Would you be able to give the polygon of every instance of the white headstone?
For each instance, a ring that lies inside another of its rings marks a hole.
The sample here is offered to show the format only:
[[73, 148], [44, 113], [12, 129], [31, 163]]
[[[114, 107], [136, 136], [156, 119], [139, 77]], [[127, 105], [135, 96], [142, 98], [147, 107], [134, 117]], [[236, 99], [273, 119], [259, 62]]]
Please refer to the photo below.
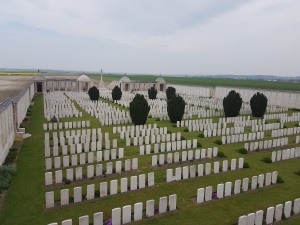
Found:
[[134, 221], [137, 221], [142, 219], [143, 213], [143, 203], [141, 202], [137, 203], [135, 203], [134, 206]]
[[204, 188], [199, 188], [197, 191], [197, 203], [201, 203], [204, 202]]
[[220, 184], [218, 184], [217, 187], [217, 197], [219, 198], [223, 198], [224, 194], [224, 184], [222, 183]]
[[209, 186], [205, 188], [205, 201], [210, 201], [212, 198], [212, 186]]
[[122, 224], [130, 223], [131, 221], [131, 205], [127, 205], [123, 207], [122, 210]]
[[121, 225], [121, 208], [115, 208], [113, 209], [112, 210], [112, 225]]
[[154, 216], [154, 208], [155, 204], [154, 200], [148, 200], [146, 203], [146, 216], [149, 217]]
[[225, 185], [225, 192], [224, 196], [226, 197], [231, 196], [231, 194], [232, 182], [226, 182]]
[[167, 212], [167, 199], [168, 201], [167, 197], [161, 197], [159, 200], [159, 212], [160, 214], [163, 213]]

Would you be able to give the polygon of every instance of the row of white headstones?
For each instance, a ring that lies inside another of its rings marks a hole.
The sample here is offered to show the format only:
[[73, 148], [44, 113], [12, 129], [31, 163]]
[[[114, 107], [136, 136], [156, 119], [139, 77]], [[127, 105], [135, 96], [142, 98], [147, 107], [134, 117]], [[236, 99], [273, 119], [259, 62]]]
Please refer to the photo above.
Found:
[[[133, 221], [137, 221], [141, 220], [145, 217], [152, 217], [156, 214], [161, 214], [176, 210], [177, 206], [177, 194], [173, 194], [169, 196], [160, 197], [159, 199], [158, 208], [155, 207], [155, 200], [153, 199], [146, 201], [146, 209], [144, 213], [143, 208], [143, 202], [134, 203], [133, 207], [131, 205], [127, 205], [122, 207], [114, 208], [112, 210], [112, 218], [109, 219], [109, 222], [113, 225], [118, 225], [125, 224], [129, 223]], [[102, 219], [104, 218], [103, 212], [98, 212], [93, 215], [93, 225], [102, 225], [106, 222]], [[91, 224], [89, 221], [89, 217], [90, 216], [87, 215], [79, 217], [78, 222], [79, 225], [87, 225]], [[72, 225], [74, 220], [68, 219], [61, 222], [61, 225]], [[58, 225], [58, 223], [51, 223], [47, 225]], [[134, 212], [132, 214], [132, 207]]]
[[[188, 166], [180, 167], [175, 168], [175, 175], [173, 169], [167, 169], [166, 172], [166, 182], [170, 182], [188, 179], [191, 178], [200, 177], [205, 175], [206, 176], [210, 175], [212, 173], [216, 174], [220, 172], [220, 166], [221, 162], [217, 161], [213, 163], [213, 172], [212, 169], [212, 164], [210, 163], [202, 164]], [[244, 166], [244, 158], [240, 158], [237, 160], [238, 159], [231, 159], [231, 163], [230, 168], [228, 165], [228, 160], [224, 160], [222, 163], [222, 172], [227, 172], [229, 168], [232, 171], [236, 170], [237, 169], [242, 169]], [[237, 162], [238, 160], [238, 165], [237, 166]], [[197, 165], [197, 169], [196, 171], [196, 167]]]
[[291, 159], [295, 158], [300, 157], [300, 147], [294, 147], [296, 148], [287, 149], [283, 150], [273, 151], [271, 156], [272, 162], [274, 162], [278, 161]]
[[[210, 201], [214, 198], [212, 197], [217, 197], [218, 199], [231, 196], [233, 192], [233, 194], [240, 194], [242, 189], [243, 193], [249, 190], [249, 178], [245, 178], [242, 180], [236, 180], [234, 183], [234, 188], [232, 188], [232, 183], [234, 182], [230, 182], [222, 183], [217, 185], [217, 191], [215, 196], [213, 196], [213, 188], [212, 186], [208, 186], [204, 188], [199, 188], [197, 191], [197, 203], [201, 203]], [[251, 190], [254, 190], [258, 188], [263, 188], [264, 186], [268, 186], [272, 184], [277, 184], [277, 179], [278, 173], [279, 172], [275, 171], [271, 173], [270, 172], [265, 175], [263, 174], [258, 175], [260, 176], [253, 176], [251, 180]]]
[[[95, 196], [95, 184], [90, 184], [86, 186], [86, 200], [92, 200], [98, 197], [105, 197], [109, 195], [115, 195], [119, 193], [117, 192], [123, 193], [128, 192], [128, 188], [131, 191], [144, 188], [153, 186], [155, 185], [154, 180], [155, 180], [154, 176], [154, 172], [147, 173], [147, 181], [145, 173], [138, 176], [131, 176], [130, 179], [126, 177], [119, 180], [112, 180], [109, 182], [110, 186], [108, 190], [108, 182], [101, 182], [99, 186], [99, 196]], [[74, 200], [74, 203], [83, 202], [82, 191], [82, 186], [78, 186], [73, 188], [73, 195], [70, 195], [70, 189], [60, 189], [60, 197], [56, 201], [59, 201], [61, 206], [66, 205], [73, 203], [69, 201], [71, 196]], [[55, 191], [50, 191], [45, 193], [46, 203], [46, 208], [54, 208], [55, 204]], [[128, 180], [130, 180], [130, 187], [128, 184]], [[120, 183], [120, 186], [117, 184]]]
[[[106, 169], [104, 174], [103, 168], [103, 164], [89, 165], [88, 165], [86, 170], [86, 174], [83, 174], [83, 168], [81, 167], [70, 168], [65, 170], [56, 170], [55, 172], [46, 172], [45, 175], [45, 185], [50, 185], [54, 183], [62, 183], [63, 181], [63, 177], [66, 177], [66, 179], [71, 181], [76, 180], [81, 180], [86, 177], [86, 178], [90, 178], [97, 177], [105, 175], [110, 175], [114, 173], [121, 174], [123, 169], [122, 165], [122, 161], [117, 161], [113, 162], [107, 162], [106, 165]], [[138, 169], [138, 158], [135, 158], [131, 159], [126, 159], [124, 163], [125, 163], [124, 170], [125, 172], [133, 170], [134, 171]], [[53, 173], [54, 173], [54, 177], [55, 179], [53, 181]], [[113, 168], [114, 163], [115, 164], [115, 168]], [[74, 174], [74, 170], [75, 172], [75, 177]], [[65, 176], [62, 175], [64, 174]]]
[[68, 122], [48, 123], [44, 123], [43, 126], [44, 131], [49, 130], [57, 130], [66, 129], [81, 128], [90, 127], [90, 121], [88, 120], [86, 121], [78, 121]]
[[248, 151], [262, 150], [272, 148], [278, 147], [282, 147], [286, 145], [288, 145], [288, 137], [283, 137], [285, 138], [280, 138], [269, 140], [267, 140], [256, 142], [245, 143], [244, 146], [244, 148]]
[[113, 149], [100, 151], [95, 151], [84, 153], [72, 154], [70, 155], [66, 154], [62, 156], [58, 156], [53, 158], [50, 157], [45, 159], [45, 166], [46, 170], [50, 170], [54, 168], [57, 169], [59, 168], [73, 166], [89, 164], [99, 162], [113, 160], [120, 159], [124, 158], [124, 148], [119, 148], [117, 152], [117, 149]]
[[[295, 215], [300, 213], [300, 198], [298, 198], [294, 200], [294, 204], [290, 201], [285, 202], [283, 206], [283, 204], [279, 204], [274, 207], [272, 206], [267, 208], [265, 218], [265, 223], [268, 224], [273, 224], [274, 222], [278, 222], [282, 220], [284, 215], [285, 220], [291, 216], [292, 210]], [[254, 213], [250, 213], [247, 215], [240, 216], [238, 221], [238, 225], [261, 225], [263, 224], [264, 212], [263, 210], [259, 210]]]

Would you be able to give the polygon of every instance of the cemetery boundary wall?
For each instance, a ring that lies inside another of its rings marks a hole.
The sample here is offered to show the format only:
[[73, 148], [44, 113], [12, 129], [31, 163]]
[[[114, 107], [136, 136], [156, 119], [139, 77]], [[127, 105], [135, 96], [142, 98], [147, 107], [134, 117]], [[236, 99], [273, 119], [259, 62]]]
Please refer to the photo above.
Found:
[[18, 131], [19, 126], [22, 122], [26, 115], [27, 110], [33, 98], [34, 94], [34, 84], [31, 80], [19, 93], [16, 97], [7, 99], [0, 104], [0, 165], [2, 165], [12, 145], [13, 145], [14, 139]]
[[201, 97], [209, 97], [218, 99], [222, 99], [227, 96], [230, 91], [234, 90], [240, 94], [244, 102], [249, 102], [251, 98], [255, 93], [259, 92], [264, 94], [268, 99], [268, 105], [274, 105], [292, 108], [300, 108], [300, 91], [283, 91], [268, 89], [259, 89], [239, 87], [233, 87], [215, 86], [217, 87], [199, 86], [180, 85], [176, 84], [169, 84], [167, 85], [175, 88], [177, 93], [192, 95], [195, 95]]

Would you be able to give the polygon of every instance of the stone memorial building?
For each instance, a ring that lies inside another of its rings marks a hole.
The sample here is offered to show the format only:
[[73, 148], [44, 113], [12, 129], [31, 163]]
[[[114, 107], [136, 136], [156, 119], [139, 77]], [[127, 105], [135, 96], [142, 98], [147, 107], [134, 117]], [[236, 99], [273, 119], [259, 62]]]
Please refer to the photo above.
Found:
[[166, 83], [164, 79], [160, 77], [158, 78], [154, 81], [142, 81], [130, 80], [126, 75], [119, 80], [119, 85], [122, 91], [128, 92], [137, 91], [146, 91], [152, 87], [153, 87], [158, 91], [166, 91], [167, 84]]
[[82, 75], [61, 73], [62, 74], [56, 73], [46, 73], [44, 74], [42, 73], [34, 77], [33, 82], [34, 80], [35, 88], [36, 92], [57, 91], [83, 91], [87, 92], [89, 89], [93, 84], [89, 77], [83, 74]]

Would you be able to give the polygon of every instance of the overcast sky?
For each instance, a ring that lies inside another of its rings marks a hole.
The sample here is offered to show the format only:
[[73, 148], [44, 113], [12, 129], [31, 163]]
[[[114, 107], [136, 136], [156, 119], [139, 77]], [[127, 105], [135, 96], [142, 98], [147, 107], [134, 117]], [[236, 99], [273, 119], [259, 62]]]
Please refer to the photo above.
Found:
[[223, 74], [258, 74], [286, 76], [300, 76], [300, 0], [142, 0], [0, 0], [0, 68], [16, 68], [55, 69], [89, 71], [98, 71], [102, 68], [104, 72], [144, 73], [153, 74], [188, 74], [192, 75]]

